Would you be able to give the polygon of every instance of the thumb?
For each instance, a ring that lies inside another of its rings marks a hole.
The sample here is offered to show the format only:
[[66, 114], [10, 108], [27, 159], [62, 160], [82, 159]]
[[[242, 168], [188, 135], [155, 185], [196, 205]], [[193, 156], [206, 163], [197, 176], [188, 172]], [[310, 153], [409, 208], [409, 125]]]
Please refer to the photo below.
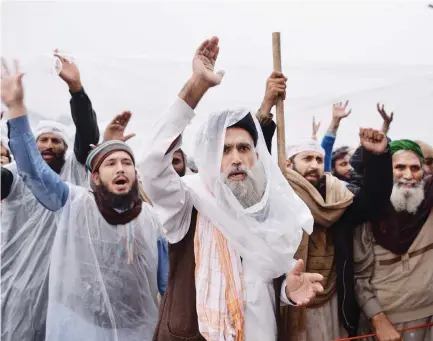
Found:
[[289, 272], [293, 275], [299, 275], [303, 272], [304, 268], [304, 261], [301, 259], [299, 259], [295, 264], [295, 265], [291, 271]]
[[130, 139], [136, 136], [136, 135], [135, 133], [131, 133], [131, 134], [124, 136], [125, 137], [121, 140], [124, 142], [125, 142]]
[[225, 71], [224, 70], [220, 70], [215, 74], [217, 74], [221, 82], [225, 74]]
[[21, 72], [22, 73], [19, 73], [17, 80], [18, 83], [21, 87], [22, 83], [22, 79], [25, 74]]

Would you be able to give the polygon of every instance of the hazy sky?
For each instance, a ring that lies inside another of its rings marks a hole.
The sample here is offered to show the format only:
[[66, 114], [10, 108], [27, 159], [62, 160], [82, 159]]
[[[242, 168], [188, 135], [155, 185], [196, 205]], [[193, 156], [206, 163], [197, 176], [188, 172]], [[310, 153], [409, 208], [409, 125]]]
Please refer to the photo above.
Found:
[[340, 127], [337, 144], [356, 144], [359, 126], [381, 127], [381, 119], [374, 107], [379, 100], [396, 113], [390, 133], [391, 138], [422, 138], [433, 144], [433, 12], [424, 1], [391, 2], [345, 1], [259, 2], [242, 1], [238, 2], [190, 2], [66, 1], [42, 2], [2, 1], [1, 41], [2, 55], [21, 58], [25, 71], [26, 101], [30, 109], [45, 117], [64, 120], [69, 114], [69, 95], [65, 84], [54, 74], [50, 74], [49, 53], [56, 47], [74, 55], [81, 70], [83, 83], [92, 101], [102, 126], [117, 113], [127, 108], [134, 113], [130, 130], [140, 134], [131, 144], [138, 146], [153, 122], [173, 100], [191, 73], [191, 58], [201, 41], [213, 35], [219, 36], [221, 48], [217, 69], [225, 69], [226, 75], [222, 84], [208, 93], [197, 109], [197, 117], [188, 129], [184, 139], [186, 151], [191, 152], [194, 132], [198, 123], [210, 112], [229, 107], [245, 106], [256, 110], [263, 99], [265, 82], [272, 69], [271, 32], [280, 30], [282, 39], [283, 71], [289, 77], [286, 107], [286, 132], [289, 143], [311, 134], [311, 121], [313, 114], [322, 124], [322, 136], [330, 120], [332, 103], [347, 99], [351, 100], [352, 114]]

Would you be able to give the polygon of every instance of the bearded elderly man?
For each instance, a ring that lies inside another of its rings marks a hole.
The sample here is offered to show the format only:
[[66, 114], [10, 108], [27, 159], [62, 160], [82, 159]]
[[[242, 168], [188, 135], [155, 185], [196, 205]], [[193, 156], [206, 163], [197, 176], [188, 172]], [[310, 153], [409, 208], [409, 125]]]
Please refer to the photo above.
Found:
[[[2, 198], [1, 299], [2, 315], [1, 334], [2, 340], [36, 341], [45, 339], [45, 324], [48, 299], [48, 277], [51, 249], [57, 227], [55, 215], [42, 204], [38, 200], [26, 185], [24, 178], [19, 175], [16, 162], [1, 168], [2, 180]], [[65, 181], [73, 184], [86, 186], [89, 182], [84, 164], [90, 149], [90, 144], [98, 144], [99, 134], [96, 117], [91, 103], [82, 86], [79, 71], [76, 65], [61, 58], [62, 66], [60, 76], [68, 86], [72, 97], [70, 103], [72, 116], [76, 129], [74, 145], [70, 143], [66, 127], [57, 122], [43, 120], [36, 128], [36, 143], [40, 161], [45, 163]], [[9, 96], [9, 88], [15, 84], [10, 82], [16, 76], [11, 76], [6, 64], [2, 59], [2, 101], [8, 108], [10, 120], [12, 111], [23, 110], [23, 101]], [[27, 145], [23, 143], [11, 151], [21, 153], [26, 150]], [[11, 129], [9, 120], [9, 135]], [[49, 189], [54, 192], [55, 188]]]
[[381, 216], [356, 230], [354, 238], [354, 250], [356, 295], [363, 312], [360, 324], [360, 334], [370, 334], [372, 329], [378, 335], [373, 340], [386, 341], [433, 341], [433, 327], [425, 328], [398, 333], [397, 329], [433, 323], [433, 179], [431, 175], [426, 176], [423, 167], [423, 154], [418, 144], [409, 140], [397, 140], [390, 143], [393, 164], [394, 186], [386, 209]]
[[[2, 80], [2, 98], [9, 107], [10, 145], [16, 160], [18, 172], [25, 184], [37, 199], [52, 215], [56, 222], [55, 234], [49, 260], [29, 257], [28, 262], [36, 262], [35, 271], [49, 266], [49, 286], [48, 297], [43, 298], [47, 305], [46, 332], [44, 340], [51, 341], [103, 341], [150, 341], [157, 321], [158, 240], [162, 238], [162, 230], [157, 215], [150, 205], [140, 199], [134, 153], [123, 141], [108, 141], [95, 148], [88, 156], [86, 166], [92, 177], [94, 193], [86, 188], [68, 184], [44, 162], [30, 129], [23, 99], [22, 74], [18, 73]], [[10, 327], [13, 340], [22, 331], [17, 329], [31, 325], [32, 320], [25, 316], [15, 316], [6, 310]], [[38, 274], [27, 271], [19, 277], [15, 275], [11, 279], [17, 290]], [[21, 299], [25, 301], [30, 298], [22, 294]], [[52, 233], [42, 229], [39, 234]], [[39, 263], [46, 260], [48, 264]]]
[[360, 129], [360, 143], [365, 149], [366, 170], [364, 185], [354, 194], [347, 188], [346, 183], [328, 173], [324, 173], [324, 164], [325, 152], [316, 140], [304, 140], [287, 148], [287, 168], [285, 175], [290, 185], [311, 210], [314, 218], [314, 227], [311, 235], [304, 233], [301, 244], [296, 253], [296, 258], [304, 260], [307, 271], [320, 273], [324, 278], [324, 291], [318, 294], [315, 300], [302, 310], [296, 310], [289, 306], [283, 308], [285, 327], [293, 340], [302, 341], [328, 341], [356, 334], [359, 315], [359, 310], [354, 296], [353, 285], [353, 260], [352, 248], [353, 230], [357, 225], [374, 217], [387, 202], [392, 188], [391, 158], [384, 133], [371, 129]]
[[258, 123], [247, 110], [228, 110], [213, 114], [207, 118], [198, 132], [195, 147], [195, 160], [200, 173], [179, 178], [171, 165], [174, 151], [179, 148], [182, 133], [194, 116], [194, 109], [207, 90], [221, 82], [222, 73], [214, 73], [214, 65], [219, 51], [218, 38], [214, 37], [200, 45], [193, 60], [193, 74], [173, 104], [152, 129], [150, 144], [146, 149], [152, 151], [146, 159], [146, 173], [143, 178], [143, 184], [159, 213], [170, 244], [169, 250], [170, 266], [168, 283], [154, 340], [174, 340], [183, 339], [217, 341], [230, 340], [276, 340], [279, 333], [278, 307], [282, 304], [306, 304], [321, 288], [321, 275], [300, 273], [304, 265], [299, 261], [292, 272], [293, 255], [302, 236], [302, 230], [311, 231], [312, 217], [306, 206], [293, 192], [270, 157]]

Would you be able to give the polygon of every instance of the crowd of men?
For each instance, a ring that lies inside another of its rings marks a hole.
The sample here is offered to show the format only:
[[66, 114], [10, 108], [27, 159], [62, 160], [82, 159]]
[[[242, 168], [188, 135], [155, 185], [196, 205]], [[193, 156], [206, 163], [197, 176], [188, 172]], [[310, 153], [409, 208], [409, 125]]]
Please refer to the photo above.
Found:
[[347, 102], [333, 105], [330, 125], [321, 143], [317, 138], [318, 124], [313, 121], [312, 135], [286, 147], [286, 169], [280, 169], [270, 156], [276, 126], [271, 112], [278, 99], [285, 98], [287, 77], [275, 71], [268, 78], [262, 106], [255, 112], [245, 109], [229, 109], [209, 114], [197, 133], [193, 160], [182, 151], [182, 133], [195, 116], [194, 109], [207, 92], [221, 83], [225, 73], [213, 71], [219, 52], [219, 39], [213, 36], [198, 47], [192, 60], [192, 74], [171, 105], [151, 129], [139, 156], [126, 143], [135, 134], [124, 134], [132, 113], [118, 114], [105, 129], [101, 143], [96, 114], [83, 87], [77, 66], [55, 52], [62, 64], [60, 76], [69, 88], [71, 113], [76, 130], [73, 147], [65, 126], [53, 121], [42, 121], [33, 130], [29, 125], [19, 64], [12, 67], [2, 60], [1, 99], [7, 110], [7, 127], [2, 128], [1, 153], [1, 340], [40, 341], [151, 341], [205, 340], [210, 341], [328, 341], [374, 333], [368, 340], [391, 341], [432, 341], [433, 334], [433, 148], [423, 141], [393, 140], [388, 135], [393, 117], [379, 103], [377, 109], [384, 122], [382, 129], [360, 128], [359, 146], [334, 148], [340, 123], [351, 114]]

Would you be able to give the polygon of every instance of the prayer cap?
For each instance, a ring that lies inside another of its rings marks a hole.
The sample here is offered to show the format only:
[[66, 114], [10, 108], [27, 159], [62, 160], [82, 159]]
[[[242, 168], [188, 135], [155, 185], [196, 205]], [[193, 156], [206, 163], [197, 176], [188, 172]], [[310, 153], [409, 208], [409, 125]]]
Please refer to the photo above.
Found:
[[254, 146], [257, 146], [258, 137], [258, 133], [256, 128], [255, 123], [251, 115], [251, 113], [249, 113], [237, 122], [229, 127], [230, 128], [235, 128], [233, 127], [241, 128], [247, 131], [251, 136], [254, 142]]
[[403, 140], [395, 140], [389, 143], [390, 148], [391, 152], [392, 155], [399, 151], [403, 150], [406, 151], [411, 151], [415, 153], [422, 161], [424, 158], [423, 153], [419, 145], [413, 141], [411, 140], [405, 139], [401, 139]]
[[432, 158], [433, 156], [433, 147], [430, 145], [422, 141], [416, 140], [415, 142], [419, 145], [422, 151], [424, 158]]
[[66, 126], [58, 122], [54, 121], [47, 120], [43, 120], [41, 121], [40, 121], [36, 128], [36, 132], [35, 134], [36, 140], [43, 134], [50, 133], [55, 135], [62, 139], [67, 146], [69, 146], [70, 142], [68, 137], [67, 128]]
[[323, 155], [325, 155], [325, 151], [324, 150], [319, 143], [319, 142], [313, 139], [306, 139], [299, 141], [299, 143], [293, 145], [289, 145], [286, 150], [286, 158], [288, 159], [302, 152], [314, 152], [319, 153]]
[[134, 164], [135, 164], [134, 154], [131, 148], [125, 142], [117, 140], [111, 140], [103, 143], [99, 145], [90, 152], [88, 157], [86, 161], [86, 166], [89, 171], [93, 173], [97, 171], [104, 160], [110, 155], [115, 152], [122, 151], [128, 153], [131, 157]]

